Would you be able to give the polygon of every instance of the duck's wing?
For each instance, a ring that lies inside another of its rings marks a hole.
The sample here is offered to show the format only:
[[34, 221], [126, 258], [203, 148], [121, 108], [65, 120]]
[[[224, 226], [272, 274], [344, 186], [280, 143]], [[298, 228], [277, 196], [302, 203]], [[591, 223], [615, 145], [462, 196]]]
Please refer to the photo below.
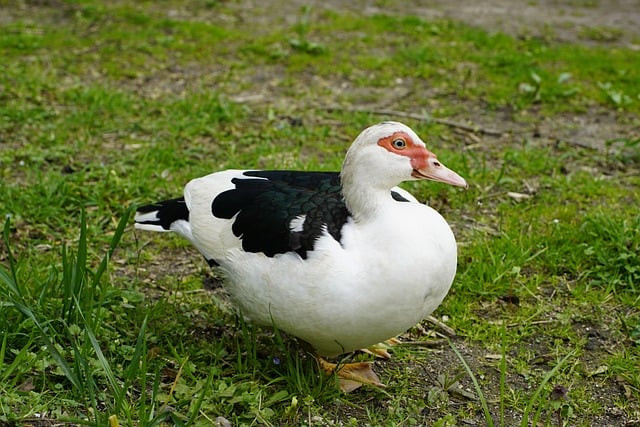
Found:
[[234, 235], [241, 240], [243, 250], [247, 252], [258, 252], [270, 257], [280, 253], [295, 252], [305, 260], [308, 251], [313, 250], [316, 240], [325, 232], [339, 243], [341, 236], [341, 229], [350, 216], [342, 197], [338, 173], [329, 172], [277, 171], [245, 171], [240, 175], [231, 179], [233, 187], [218, 194], [211, 204], [211, 213], [215, 218], [229, 220]]
[[[348, 221], [350, 217], [341, 193], [339, 172], [229, 170], [212, 174], [191, 181], [185, 189], [185, 197], [163, 201], [138, 208], [136, 215], [136, 228], [154, 231], [174, 231], [190, 240], [211, 263], [231, 248], [240, 248], [246, 252], [261, 253], [268, 257], [287, 252], [295, 252], [305, 260], [308, 252], [313, 250], [318, 239], [323, 235], [341, 242], [342, 228]], [[394, 188], [390, 195], [399, 202], [416, 201], [409, 193], [399, 188]]]

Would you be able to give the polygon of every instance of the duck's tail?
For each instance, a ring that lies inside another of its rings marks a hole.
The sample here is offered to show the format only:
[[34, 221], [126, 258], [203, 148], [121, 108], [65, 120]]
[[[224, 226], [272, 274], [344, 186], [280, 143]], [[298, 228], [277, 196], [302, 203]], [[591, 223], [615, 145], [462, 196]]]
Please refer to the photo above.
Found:
[[138, 208], [135, 215], [135, 228], [143, 230], [162, 232], [175, 232], [193, 242], [193, 237], [189, 220], [189, 210], [183, 197], [174, 199], [168, 200], [144, 206]]

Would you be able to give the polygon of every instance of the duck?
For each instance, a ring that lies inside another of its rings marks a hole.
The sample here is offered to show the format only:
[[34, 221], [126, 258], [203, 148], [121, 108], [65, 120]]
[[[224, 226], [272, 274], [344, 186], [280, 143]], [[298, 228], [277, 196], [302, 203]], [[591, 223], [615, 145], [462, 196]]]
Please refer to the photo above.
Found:
[[427, 317], [441, 304], [453, 283], [457, 266], [457, 247], [454, 235], [446, 220], [433, 208], [420, 202], [399, 184], [405, 181], [433, 181], [468, 189], [467, 180], [445, 166], [410, 127], [400, 122], [386, 121], [365, 128], [348, 148], [340, 172], [283, 170], [235, 169], [219, 171], [190, 181], [185, 185], [183, 196], [138, 207], [135, 217], [135, 228], [148, 231], [173, 232], [187, 239], [204, 257], [210, 266], [221, 269], [226, 277], [224, 286], [243, 317], [256, 324], [277, 328], [309, 345], [324, 372], [337, 374], [342, 391], [351, 391], [363, 384], [385, 387], [368, 362], [332, 363], [328, 359], [363, 349], [375, 349], [378, 343], [389, 342]]

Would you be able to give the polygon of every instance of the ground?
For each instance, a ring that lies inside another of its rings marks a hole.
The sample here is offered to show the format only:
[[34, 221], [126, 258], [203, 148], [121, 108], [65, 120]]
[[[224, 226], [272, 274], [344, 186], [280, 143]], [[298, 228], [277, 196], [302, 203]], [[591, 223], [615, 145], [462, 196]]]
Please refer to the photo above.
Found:
[[[218, 88], [233, 102], [252, 108], [282, 112], [283, 126], [331, 121], [313, 111], [335, 108], [365, 110], [374, 114], [389, 110], [409, 114], [420, 114], [423, 106], [437, 112], [443, 104], [459, 104], [445, 118], [452, 121], [453, 135], [477, 151], [495, 152], [530, 141], [533, 146], [564, 144], [591, 151], [594, 158], [604, 160], [589, 167], [606, 176], [610, 151], [623, 152], [629, 148], [615, 140], [637, 140], [640, 136], [640, 122], [634, 113], [593, 104], [581, 111], [549, 114], [534, 105], [524, 114], [508, 107], [487, 109], [483, 100], [457, 99], [456, 95], [441, 89], [420, 86], [421, 82], [409, 78], [396, 80], [392, 86], [354, 87], [341, 73], [333, 76], [300, 73], [306, 77], [292, 82], [281, 65], [266, 62], [242, 74], [244, 81], [219, 77], [230, 71], [215, 65], [166, 67], [150, 74], [134, 75], [119, 84], [152, 100], [168, 93], [180, 94], [196, 85]], [[440, 0], [410, 2], [380, 1], [253, 1], [226, 1], [223, 15], [216, 10], [191, 12], [189, 8], [171, 8], [166, 12], [171, 18], [229, 23], [259, 32], [268, 30], [270, 22], [297, 24], [301, 8], [311, 6], [314, 14], [324, 10], [349, 10], [366, 15], [382, 13], [401, 16], [412, 15], [428, 20], [439, 18], [458, 20], [491, 32], [500, 31], [521, 38], [538, 38], [550, 41], [640, 50], [640, 1], [553, 0], [521, 1], [500, 0], [451, 2]], [[543, 282], [540, 287], [546, 294], [530, 297], [561, 301], [547, 305], [548, 310], [528, 319], [541, 328], [542, 334], [532, 335], [525, 331], [521, 342], [506, 349], [507, 360], [526, 354], [530, 363], [507, 375], [505, 380], [510, 389], [535, 391], [529, 376], [548, 372], [558, 364], [554, 349], [570, 344], [559, 337], [544, 334], [546, 323], [559, 322], [582, 343], [583, 355], [571, 368], [589, 380], [581, 381], [578, 387], [588, 389], [591, 399], [605, 410], [586, 422], [595, 427], [640, 425], [640, 405], [637, 401], [638, 392], [622, 378], [603, 379], [602, 355], [633, 345], [618, 326], [621, 314], [598, 309], [597, 304], [579, 310], [580, 316], [566, 317], [561, 302], [572, 294], [573, 281]], [[400, 360], [376, 361], [376, 368], [386, 380], [394, 382], [394, 377], [413, 379], [405, 384], [395, 384], [424, 395], [423, 407], [410, 409], [419, 412], [423, 423], [443, 422], [443, 413], [454, 412], [471, 402], [478, 402], [478, 396], [471, 379], [460, 366], [460, 359], [446, 342], [440, 341], [431, 349], [408, 345], [398, 349]], [[218, 300], [227, 301], [216, 276], [208, 271], [194, 249], [182, 247], [167, 249], [148, 262], [132, 264], [118, 259], [112, 273], [133, 278], [149, 285], [150, 298], [159, 298], [166, 291], [155, 284], [163, 276], [199, 277]], [[414, 342], [427, 336], [448, 337], [481, 382], [491, 413], [500, 414], [500, 353], [476, 340], [445, 333], [426, 323], [404, 334], [403, 341]], [[69, 17], [55, 12], [56, 1], [19, 2], [19, 7], [4, 9], [0, 22], [8, 22], [32, 14], [42, 19], [66, 21]], [[501, 325], [501, 313], [513, 311], [526, 302], [507, 295], [498, 300], [489, 298], [481, 302], [476, 312], [477, 320]], [[348, 425], [350, 418], [362, 419], [365, 405], [352, 405], [339, 401], [325, 416], [315, 415], [309, 425]], [[477, 223], [470, 214], [457, 218], [452, 226], [461, 239], [462, 254], [472, 231], [484, 226], [489, 234], [500, 232], [499, 218]], [[475, 406], [461, 422], [465, 425], [486, 425], [484, 414]], [[203, 339], [211, 339], [221, 332], [216, 327], [199, 324], [194, 330]], [[521, 413], [504, 408], [504, 420], [494, 420], [507, 426], [519, 424]], [[544, 185], [532, 180], [517, 198], [535, 194]], [[637, 174], [637, 168], [610, 171], [615, 180], [626, 174]], [[433, 200], [444, 210], [451, 209], [444, 195]], [[491, 200], [484, 205], [478, 201], [477, 212], [489, 215]], [[569, 171], [584, 169], [584, 164], [573, 164], [569, 158], [565, 167]], [[503, 324], [509, 330], [526, 329], [523, 324]], [[102, 144], [108, 147], [112, 136], [105, 134]], [[555, 424], [556, 414], [544, 413], [548, 420]], [[573, 384], [555, 384], [569, 389], [569, 400]], [[270, 164], [269, 153], [258, 160]], [[473, 127], [477, 132], [467, 132], [464, 125]], [[573, 420], [578, 425], [586, 425], [584, 420]], [[122, 147], [114, 142], [112, 152]], [[566, 395], [559, 389], [561, 401]], [[630, 183], [629, 191], [638, 190]], [[286, 158], [279, 163], [286, 166]]]
[[[368, 15], [380, 13], [403, 15], [414, 15], [425, 19], [448, 18], [461, 21], [491, 32], [500, 31], [519, 37], [542, 38], [560, 42], [575, 42], [589, 45], [624, 46], [640, 51], [638, 40], [640, 36], [640, 3], [635, 0], [608, 1], [574, 0], [513, 1], [505, 0], [491, 0], [480, 3], [472, 1], [451, 2], [444, 0], [427, 0], [412, 2], [377, 2], [363, 1], [345, 2], [338, 0], [317, 3], [297, 0], [286, 4], [297, 4], [286, 8], [293, 10], [309, 4], [320, 10], [324, 8], [338, 10], [344, 8]], [[626, 124], [627, 119], [607, 110], [597, 109], [586, 114], [573, 114], [549, 117], [539, 116], [534, 119], [534, 124], [524, 129], [510, 118], [507, 110], [499, 117], [487, 117], [482, 105], [467, 105], [463, 115], [464, 119], [509, 133], [539, 135], [552, 140], [562, 139], [572, 141], [577, 144], [604, 150], [604, 141], [639, 132], [637, 123]], [[250, 22], [256, 19], [266, 21], [274, 18], [272, 13], [284, 7], [276, 2], [257, 2], [248, 6], [245, 2], [237, 4], [237, 19], [242, 22]], [[386, 88], [380, 92], [380, 101], [372, 109], [390, 104], [396, 99], [408, 93], [411, 89], [400, 85], [393, 88]], [[336, 81], [332, 86], [339, 87], [342, 82]], [[296, 18], [292, 13], [289, 17], [292, 23]]]
[[[344, 1], [312, 2], [299, 0], [285, 5], [276, 1], [260, 2], [240, 2], [235, 5], [235, 15], [229, 18], [250, 26], [252, 22], [288, 19], [292, 25], [297, 18], [294, 14], [281, 16], [281, 9], [297, 10], [306, 5], [313, 5], [314, 10], [339, 10], [345, 8], [371, 15], [379, 13], [417, 16], [428, 20], [443, 17], [461, 21], [491, 31], [500, 31], [519, 37], [544, 38], [560, 42], [572, 42], [590, 45], [623, 46], [640, 51], [640, 1], [595, 2], [586, 0], [545, 0], [528, 2], [504, 0], [450, 2], [445, 0], [432, 0], [413, 2], [394, 2]], [[536, 115], [527, 123], [514, 121], [508, 110], [489, 116], [482, 105], [467, 102], [455, 120], [472, 123], [482, 128], [499, 130], [503, 135], [482, 135], [482, 144], [511, 144], [516, 139], [527, 137], [538, 140], [541, 144], [563, 140], [579, 146], [593, 148], [595, 156], [602, 156], [606, 149], [605, 141], [621, 137], [638, 137], [640, 128], [637, 120], [607, 109], [596, 107], [582, 114]], [[459, 371], [458, 357], [445, 345], [438, 350], [428, 353], [424, 359], [416, 357], [413, 363], [380, 362], [388, 373], [396, 369], [410, 371], [410, 376], [434, 389], [434, 405], [460, 406], [474, 393], [471, 381]], [[640, 413], [630, 417], [613, 404], [614, 400], [630, 397], [622, 382], [600, 382], [594, 375], [593, 398], [607, 409], [604, 414], [590, 420], [591, 426], [627, 426], [640, 425]], [[494, 355], [480, 344], [451, 338], [475, 372], [483, 372], [483, 382], [499, 384], [500, 374]], [[578, 319], [571, 321], [571, 326], [587, 339], [591, 348], [604, 349], [618, 347], [623, 339], [607, 327], [616, 320], [605, 317], [603, 324], [584, 324]], [[236, 99], [241, 102], [254, 103], [272, 102], [290, 106], [294, 100], [281, 91], [277, 75], [258, 77], [274, 80], [262, 93], [240, 93]], [[372, 103], [368, 97], [351, 105], [372, 111], [383, 110], [411, 92], [412, 88], [400, 83], [393, 88], [378, 88], [379, 99]], [[536, 361], [530, 369], [547, 369], [552, 360], [544, 359], [550, 350], [552, 337], [540, 337], [523, 343]], [[442, 366], [456, 367], [444, 375], [459, 379], [454, 386], [464, 390], [462, 394], [449, 393], [450, 398], [442, 398]], [[532, 387], [519, 375], [508, 375], [507, 384], [513, 388]], [[489, 389], [487, 397], [492, 413], [498, 413], [498, 389]], [[507, 408], [504, 421], [506, 426], [519, 424], [518, 415]], [[339, 80], [320, 82], [335, 92], [342, 90], [344, 82]], [[463, 421], [467, 425], [484, 425], [482, 413]], [[598, 356], [587, 362], [586, 370], [595, 371], [598, 367]], [[353, 409], [347, 406], [340, 409], [344, 413], [339, 419], [345, 420]], [[330, 415], [326, 420], [316, 419], [317, 424], [333, 425]], [[422, 410], [426, 421], [430, 420], [428, 407]], [[522, 349], [512, 348], [508, 352], [512, 354]], [[488, 316], [495, 316], [495, 308], [489, 312]], [[431, 422], [440, 419], [438, 414]]]

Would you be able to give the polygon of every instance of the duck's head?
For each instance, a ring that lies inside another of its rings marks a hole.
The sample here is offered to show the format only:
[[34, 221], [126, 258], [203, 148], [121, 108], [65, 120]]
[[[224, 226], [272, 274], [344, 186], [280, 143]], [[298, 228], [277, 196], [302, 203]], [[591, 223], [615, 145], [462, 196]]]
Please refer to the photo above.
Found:
[[355, 140], [349, 149], [345, 158], [342, 174], [343, 184], [347, 181], [356, 180], [360, 181], [365, 180], [371, 185], [385, 189], [389, 189], [403, 181], [414, 180], [431, 180], [466, 188], [468, 187], [467, 181], [455, 172], [447, 168], [437, 159], [436, 155], [427, 149], [425, 144], [411, 128], [399, 122], [388, 121], [374, 125], [364, 130]]

